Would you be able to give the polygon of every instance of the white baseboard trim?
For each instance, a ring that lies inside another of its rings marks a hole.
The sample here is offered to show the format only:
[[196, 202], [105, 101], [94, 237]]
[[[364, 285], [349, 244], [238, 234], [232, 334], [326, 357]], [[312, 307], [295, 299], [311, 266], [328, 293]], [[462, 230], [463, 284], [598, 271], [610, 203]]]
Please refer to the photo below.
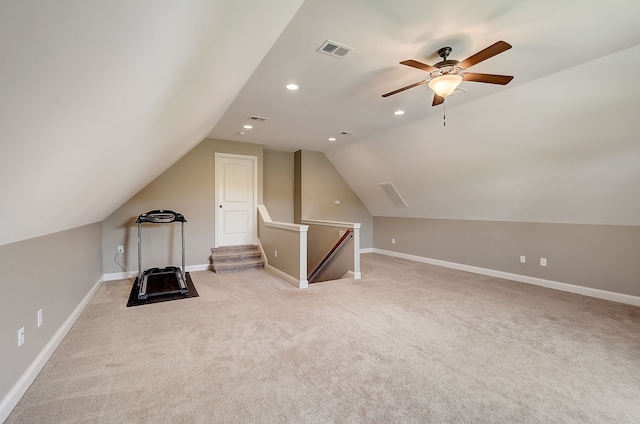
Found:
[[308, 280], [298, 280], [293, 277], [274, 267], [270, 265], [266, 265], [267, 272], [271, 273], [276, 276], [288, 282], [297, 288], [302, 289], [308, 288]]
[[121, 272], [104, 274], [102, 280], [105, 281], [110, 281], [127, 279], [131, 279], [137, 277], [137, 271], [133, 271], [129, 272]]
[[186, 266], [185, 268], [185, 272], [207, 271], [210, 270], [210, 264], [201, 264], [199, 265]]
[[[133, 270], [128, 272], [124, 272], [110, 273], [104, 274], [102, 280], [107, 281], [119, 280], [136, 278], [138, 274], [138, 270]], [[189, 272], [202, 271], [209, 270], [210, 264], [201, 264], [199, 265], [185, 266], [185, 272]]]
[[362, 248], [361, 250], [360, 248], [360, 253], [363, 254], [370, 253], [374, 253], [374, 249], [372, 248]]
[[259, 238], [257, 241], [257, 244], [260, 251], [262, 259], [263, 259], [265, 264], [265, 269], [268, 265], [268, 258], [265, 252], [262, 244]]
[[0, 423], [4, 422], [35, 379], [44, 366], [91, 300], [101, 285], [104, 280], [100, 279], [93, 286], [50, 340], [4, 398], [0, 402]]
[[434, 265], [475, 273], [539, 286], [582, 295], [636, 306], [640, 306], [640, 297], [598, 289], [581, 286], [517, 274], [478, 267], [445, 261], [374, 248], [373, 252], [389, 256], [401, 258]]
[[351, 278], [355, 280], [357, 280], [361, 279], [361, 272], [356, 272], [358, 273], [351, 271], [347, 271], [346, 275], [345, 273], [345, 278]]

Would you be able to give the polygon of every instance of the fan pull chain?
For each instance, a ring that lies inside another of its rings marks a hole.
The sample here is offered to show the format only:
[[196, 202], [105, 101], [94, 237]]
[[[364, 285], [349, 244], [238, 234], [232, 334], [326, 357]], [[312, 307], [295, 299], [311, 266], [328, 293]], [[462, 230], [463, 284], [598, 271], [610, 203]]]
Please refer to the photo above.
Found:
[[446, 98], [443, 102], [443, 126], [446, 127]]

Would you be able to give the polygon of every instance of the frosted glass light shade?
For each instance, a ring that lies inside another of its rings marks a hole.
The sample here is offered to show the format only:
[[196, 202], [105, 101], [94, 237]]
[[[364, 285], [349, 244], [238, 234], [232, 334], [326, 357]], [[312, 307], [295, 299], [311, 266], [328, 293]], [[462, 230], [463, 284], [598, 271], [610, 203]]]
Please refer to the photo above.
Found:
[[445, 98], [453, 92], [458, 86], [462, 81], [462, 77], [458, 75], [441, 75], [431, 80], [428, 84], [431, 89], [440, 97]]

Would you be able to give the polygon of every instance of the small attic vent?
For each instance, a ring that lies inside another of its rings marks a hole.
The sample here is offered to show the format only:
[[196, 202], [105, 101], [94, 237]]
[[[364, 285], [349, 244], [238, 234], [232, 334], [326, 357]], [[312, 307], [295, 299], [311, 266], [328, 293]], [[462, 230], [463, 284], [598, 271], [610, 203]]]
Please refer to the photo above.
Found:
[[395, 187], [392, 182], [387, 182], [383, 183], [379, 183], [379, 184], [386, 194], [392, 205], [397, 208], [408, 208], [407, 204]]
[[342, 58], [349, 52], [354, 49], [352, 48], [330, 40], [327, 40], [317, 51], [321, 53], [327, 54], [337, 58]]
[[269, 119], [265, 117], [262, 117], [253, 115], [248, 118], [248, 119], [252, 121], [256, 121], [263, 122]]

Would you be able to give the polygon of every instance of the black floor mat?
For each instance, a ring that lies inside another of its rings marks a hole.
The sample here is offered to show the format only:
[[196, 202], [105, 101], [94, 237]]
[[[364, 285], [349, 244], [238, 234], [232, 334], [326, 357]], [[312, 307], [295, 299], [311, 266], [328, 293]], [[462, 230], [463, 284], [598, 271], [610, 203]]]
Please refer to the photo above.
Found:
[[[133, 284], [131, 292], [126, 306], [129, 307], [175, 300], [197, 297], [200, 297], [193, 283], [189, 271], [185, 275], [185, 280], [189, 291], [185, 294], [176, 293], [164, 295], [150, 296], [146, 299], [140, 300], [138, 298], [139, 289], [138, 284], [138, 278], [136, 278]], [[170, 285], [175, 281], [175, 277], [173, 280], [164, 278], [154, 280], [153, 285], [149, 284], [146, 291], [151, 294], [154, 292], [171, 290]]]

